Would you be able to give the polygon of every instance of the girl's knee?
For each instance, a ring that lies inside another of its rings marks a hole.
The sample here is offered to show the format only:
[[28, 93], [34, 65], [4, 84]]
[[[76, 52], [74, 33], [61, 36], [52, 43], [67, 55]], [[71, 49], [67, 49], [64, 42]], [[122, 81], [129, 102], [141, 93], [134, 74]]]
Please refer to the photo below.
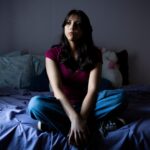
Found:
[[39, 109], [41, 105], [41, 100], [43, 99], [39, 96], [35, 96], [31, 98], [29, 103], [28, 106], [28, 112], [32, 112], [35, 108], [38, 109]]

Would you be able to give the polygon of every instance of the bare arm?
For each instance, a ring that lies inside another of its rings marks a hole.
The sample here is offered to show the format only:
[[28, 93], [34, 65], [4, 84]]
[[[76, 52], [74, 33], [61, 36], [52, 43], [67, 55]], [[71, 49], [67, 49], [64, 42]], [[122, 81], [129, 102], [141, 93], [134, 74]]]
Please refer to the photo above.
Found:
[[99, 64], [92, 70], [91, 70], [89, 78], [88, 87], [87, 93], [83, 101], [80, 113], [81, 117], [85, 120], [87, 120], [87, 119], [89, 115], [89, 114], [93, 108], [93, 106], [95, 103], [96, 98], [100, 83], [101, 75], [101, 63], [97, 63]]
[[51, 84], [52, 90], [53, 88], [54, 96], [59, 100], [60, 100], [61, 103], [64, 109], [70, 120], [71, 122], [77, 115], [77, 114], [71, 105], [67, 98], [64, 94], [61, 89], [62, 88], [62, 84], [60, 76], [56, 63], [52, 60], [48, 58], [46, 58], [46, 69], [49, 80]]

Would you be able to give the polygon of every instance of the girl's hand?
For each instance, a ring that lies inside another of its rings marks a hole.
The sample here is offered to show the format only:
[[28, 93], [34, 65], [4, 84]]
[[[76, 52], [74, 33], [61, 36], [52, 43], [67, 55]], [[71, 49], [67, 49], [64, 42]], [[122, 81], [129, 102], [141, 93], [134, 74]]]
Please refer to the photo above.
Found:
[[89, 131], [86, 120], [83, 120], [79, 115], [77, 116], [72, 120], [71, 121], [71, 126], [70, 131], [68, 137], [69, 135], [68, 141], [69, 139], [69, 143], [77, 146], [86, 144], [88, 140], [89, 135]]

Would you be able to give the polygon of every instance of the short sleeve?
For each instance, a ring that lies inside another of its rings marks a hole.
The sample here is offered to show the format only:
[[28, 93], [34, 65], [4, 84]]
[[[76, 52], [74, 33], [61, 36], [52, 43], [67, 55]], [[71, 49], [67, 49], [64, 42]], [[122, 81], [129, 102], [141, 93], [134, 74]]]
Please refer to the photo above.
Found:
[[58, 61], [60, 52], [61, 52], [61, 48], [55, 47], [56, 48], [51, 48], [46, 51], [45, 56], [47, 58], [54, 60], [56, 63]]

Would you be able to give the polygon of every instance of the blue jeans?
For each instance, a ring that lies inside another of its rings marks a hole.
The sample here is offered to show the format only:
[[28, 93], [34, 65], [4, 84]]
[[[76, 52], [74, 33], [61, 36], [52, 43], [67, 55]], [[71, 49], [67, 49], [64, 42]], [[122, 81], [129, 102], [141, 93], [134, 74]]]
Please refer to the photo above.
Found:
[[[51, 96], [35, 96], [31, 98], [31, 99], [28, 106], [28, 110], [27, 110], [33, 119], [35, 119], [47, 124], [49, 127], [50, 128], [58, 130], [66, 134], [67, 134], [70, 128], [70, 121], [63, 108], [61, 104], [55, 97]], [[95, 120], [95, 122], [98, 122], [108, 117], [116, 116], [122, 112], [126, 106], [125, 93], [123, 89], [117, 89], [113, 90], [104, 90], [99, 92], [97, 97], [97, 101], [96, 102], [95, 107], [91, 115], [92, 120]], [[78, 111], [80, 111], [80, 104], [79, 106], [75, 106], [75, 110]]]

